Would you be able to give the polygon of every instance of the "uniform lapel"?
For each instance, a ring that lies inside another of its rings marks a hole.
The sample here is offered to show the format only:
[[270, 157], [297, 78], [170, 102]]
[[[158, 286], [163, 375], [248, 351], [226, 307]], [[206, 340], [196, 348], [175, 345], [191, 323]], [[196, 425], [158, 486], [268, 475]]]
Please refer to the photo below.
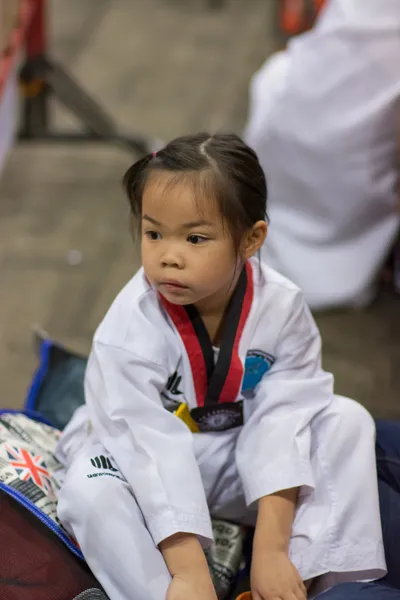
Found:
[[205, 326], [197, 310], [194, 305], [181, 306], [170, 303], [161, 295], [161, 301], [180, 336], [187, 352], [191, 368], [198, 407], [209, 406], [223, 403], [234, 402], [238, 396], [243, 376], [243, 364], [239, 355], [239, 346], [243, 331], [251, 309], [254, 293], [252, 265], [248, 261], [243, 269], [232, 297], [226, 310], [225, 323], [222, 333], [219, 356], [214, 365], [214, 354], [211, 342]]

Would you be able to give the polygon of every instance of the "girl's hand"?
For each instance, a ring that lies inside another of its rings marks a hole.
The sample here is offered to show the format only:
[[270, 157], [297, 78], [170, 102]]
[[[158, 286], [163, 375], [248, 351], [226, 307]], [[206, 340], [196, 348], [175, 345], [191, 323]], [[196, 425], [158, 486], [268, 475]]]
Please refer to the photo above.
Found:
[[172, 580], [168, 589], [166, 600], [217, 600], [217, 596], [209, 572], [189, 572], [186, 574], [175, 575]]
[[216, 594], [206, 558], [201, 546], [196, 535], [185, 533], [178, 533], [160, 542], [160, 548], [172, 578], [167, 593], [166, 600], [217, 600]]
[[257, 552], [253, 557], [251, 573], [251, 588], [253, 600], [306, 600], [307, 596], [307, 592], [303, 582], [299, 574], [285, 552], [276, 550], [263, 553]]

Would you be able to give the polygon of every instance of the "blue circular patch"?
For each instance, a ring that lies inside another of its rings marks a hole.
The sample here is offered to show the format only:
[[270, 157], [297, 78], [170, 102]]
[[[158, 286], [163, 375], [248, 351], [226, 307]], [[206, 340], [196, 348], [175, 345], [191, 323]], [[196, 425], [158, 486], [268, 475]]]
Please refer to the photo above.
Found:
[[262, 378], [270, 369], [275, 360], [273, 356], [259, 351], [250, 351], [247, 355], [245, 362], [245, 372], [242, 387], [242, 391], [247, 391], [254, 390], [257, 385], [259, 384]]

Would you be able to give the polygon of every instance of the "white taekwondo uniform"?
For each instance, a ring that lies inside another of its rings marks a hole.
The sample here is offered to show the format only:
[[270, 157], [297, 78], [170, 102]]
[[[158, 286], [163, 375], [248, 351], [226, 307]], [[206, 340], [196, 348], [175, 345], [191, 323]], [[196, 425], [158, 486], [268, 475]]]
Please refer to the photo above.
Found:
[[[210, 515], [250, 525], [255, 523], [257, 499], [281, 490], [299, 486], [299, 496], [289, 554], [304, 580], [329, 572], [322, 580], [322, 588], [343, 580], [372, 579], [384, 576], [385, 567], [378, 501], [374, 445], [375, 426], [371, 417], [358, 403], [333, 394], [333, 377], [321, 369], [320, 335], [298, 287], [254, 258], [245, 265], [229, 306], [219, 349], [213, 349], [205, 327], [194, 306], [183, 307], [167, 303], [148, 282], [141, 268], [117, 297], [95, 335], [87, 369], [85, 387], [86, 405], [78, 410], [62, 436], [57, 453], [67, 470], [59, 498], [59, 517], [67, 529], [76, 537], [88, 562], [112, 600], [164, 600], [170, 577], [157, 545], [175, 532], [193, 532], [207, 545], [212, 536]], [[191, 428], [173, 412], [180, 406], [190, 409]]]
[[249, 116], [243, 139], [257, 152], [267, 178], [269, 190], [268, 208], [271, 226], [263, 251], [267, 263], [299, 285], [311, 309], [323, 309], [343, 305], [367, 305], [375, 294], [378, 275], [398, 234], [399, 222], [398, 188], [400, 124], [400, 13], [398, 0], [329, 0], [314, 29], [292, 40], [285, 51], [273, 55], [254, 76], [251, 84]]

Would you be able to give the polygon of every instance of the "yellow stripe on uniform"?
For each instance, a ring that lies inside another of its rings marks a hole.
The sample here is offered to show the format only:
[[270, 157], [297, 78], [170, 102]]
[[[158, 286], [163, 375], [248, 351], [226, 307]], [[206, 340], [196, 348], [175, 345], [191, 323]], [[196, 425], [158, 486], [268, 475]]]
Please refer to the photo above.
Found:
[[189, 409], [186, 403], [182, 403], [177, 409], [174, 413], [180, 419], [187, 425], [191, 432], [196, 433], [200, 431], [198, 425], [191, 416]]

